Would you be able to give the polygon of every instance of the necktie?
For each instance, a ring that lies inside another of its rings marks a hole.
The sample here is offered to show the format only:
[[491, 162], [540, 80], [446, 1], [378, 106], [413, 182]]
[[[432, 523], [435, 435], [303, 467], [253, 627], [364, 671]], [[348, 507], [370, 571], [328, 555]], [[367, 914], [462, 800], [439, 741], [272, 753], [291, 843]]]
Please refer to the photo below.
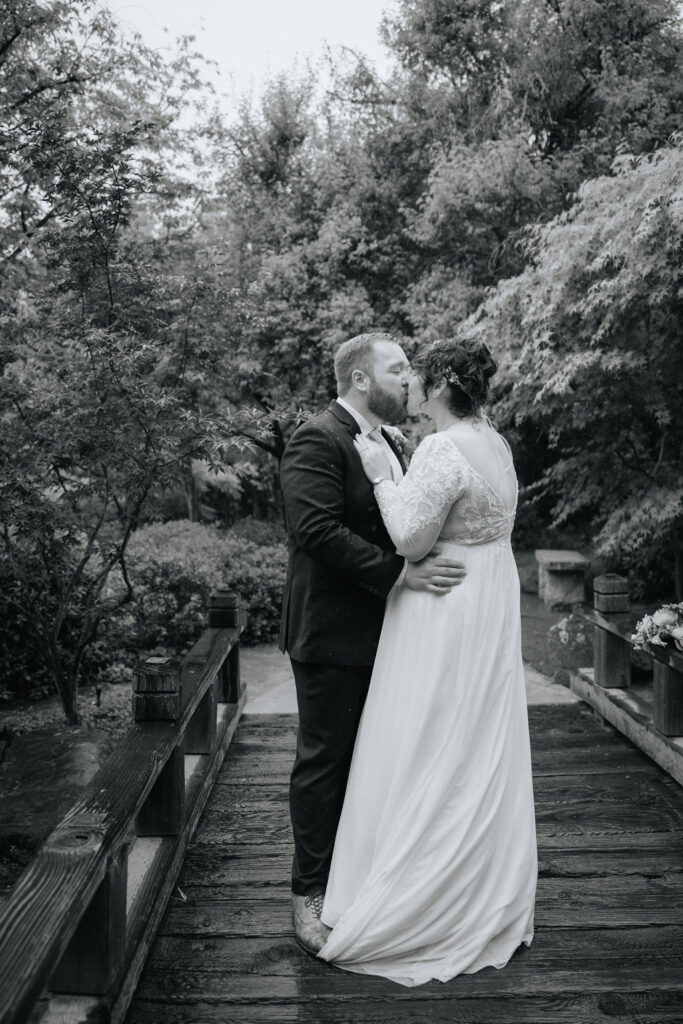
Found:
[[399, 482], [403, 475], [399, 462], [393, 450], [384, 436], [381, 431], [381, 425], [370, 431], [367, 436], [372, 440], [382, 445], [386, 451], [389, 459], [391, 473], [394, 482]]

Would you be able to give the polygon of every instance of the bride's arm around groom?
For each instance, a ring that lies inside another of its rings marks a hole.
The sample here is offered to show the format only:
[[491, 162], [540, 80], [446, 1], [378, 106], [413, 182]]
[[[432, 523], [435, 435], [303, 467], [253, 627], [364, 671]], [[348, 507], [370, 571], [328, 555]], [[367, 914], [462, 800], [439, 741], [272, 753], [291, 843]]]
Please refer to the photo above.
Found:
[[290, 546], [289, 565], [282, 619], [281, 648], [300, 661], [332, 661], [345, 664], [371, 664], [374, 657], [387, 595], [404, 573], [401, 583], [413, 589], [444, 590], [462, 581], [462, 569], [449, 559], [436, 557], [407, 565], [405, 559], [396, 553], [352, 440], [359, 430], [352, 417], [338, 402], [297, 429], [285, 450], [280, 472]]

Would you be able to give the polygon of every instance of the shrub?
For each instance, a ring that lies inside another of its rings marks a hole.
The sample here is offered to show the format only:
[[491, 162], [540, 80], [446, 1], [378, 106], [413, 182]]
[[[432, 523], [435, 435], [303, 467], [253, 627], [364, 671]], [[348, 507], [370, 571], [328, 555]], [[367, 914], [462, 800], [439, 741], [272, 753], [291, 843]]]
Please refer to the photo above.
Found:
[[281, 521], [265, 521], [250, 516], [237, 520], [229, 529], [230, 536], [251, 542], [259, 546], [271, 546], [275, 544], [281, 544], [286, 545], [287, 541], [286, 531]]
[[[225, 586], [240, 592], [248, 613], [248, 623], [242, 642], [249, 644], [271, 641], [277, 637], [286, 566], [286, 549], [281, 543], [262, 547], [211, 526], [180, 520], [148, 525], [137, 531], [130, 540], [128, 563], [134, 598], [108, 625], [97, 646], [100, 662], [97, 670], [106, 677], [120, 676], [122, 665], [131, 666], [140, 656], [159, 651], [181, 655], [197, 638], [207, 624], [209, 594], [217, 587]], [[123, 581], [118, 578], [111, 586], [123, 588]]]
[[[131, 602], [115, 607], [126, 590], [121, 576], [113, 573], [102, 596], [116, 610], [103, 622], [98, 635], [83, 659], [82, 686], [104, 681], [119, 682], [126, 678], [139, 658], [162, 652], [182, 655], [207, 626], [209, 593], [216, 588], [226, 586], [240, 593], [248, 613], [248, 624], [241, 641], [246, 644], [269, 642], [277, 638], [287, 559], [286, 546], [272, 538], [283, 536], [278, 524], [261, 524], [255, 520], [245, 520], [236, 532], [182, 520], [147, 525], [136, 531], [129, 542], [127, 565], [134, 596]], [[0, 629], [0, 702], [26, 698], [38, 701], [55, 689], [14, 609], [0, 600], [3, 617]], [[8, 576], [7, 560], [0, 560], [0, 584]], [[242, 533], [260, 541], [249, 540]]]
[[55, 690], [49, 671], [31, 639], [24, 619], [6, 597], [14, 583], [9, 560], [0, 557], [0, 702], [4, 703], [21, 699], [38, 700]]

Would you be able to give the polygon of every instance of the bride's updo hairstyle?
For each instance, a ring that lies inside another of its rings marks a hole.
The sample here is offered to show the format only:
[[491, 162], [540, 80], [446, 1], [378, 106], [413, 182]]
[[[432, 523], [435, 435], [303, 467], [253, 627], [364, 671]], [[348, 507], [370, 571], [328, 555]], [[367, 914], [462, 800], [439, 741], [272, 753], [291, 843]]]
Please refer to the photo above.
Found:
[[480, 412], [487, 399], [490, 379], [497, 370], [497, 363], [484, 343], [468, 339], [441, 339], [422, 347], [412, 362], [412, 368], [418, 375], [427, 394], [445, 379], [448, 384], [448, 399], [451, 412], [458, 417], [475, 416]]

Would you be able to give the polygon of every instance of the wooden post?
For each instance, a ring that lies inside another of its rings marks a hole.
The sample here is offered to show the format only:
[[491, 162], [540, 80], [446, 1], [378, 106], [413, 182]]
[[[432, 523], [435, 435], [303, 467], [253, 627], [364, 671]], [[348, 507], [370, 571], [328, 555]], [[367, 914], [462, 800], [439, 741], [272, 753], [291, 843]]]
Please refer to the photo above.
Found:
[[185, 807], [185, 768], [183, 744], [179, 743], [169, 756], [136, 818], [136, 835], [141, 836], [171, 836], [179, 834], [183, 827]]
[[180, 681], [180, 664], [176, 659], [161, 657], [151, 657], [137, 666], [133, 674], [133, 714], [135, 722], [159, 720], [177, 721], [180, 715], [181, 686]]
[[604, 614], [629, 612], [629, 596], [628, 581], [623, 577], [614, 573], [597, 576], [593, 581], [594, 601], [594, 606], [596, 610]]
[[630, 685], [631, 677], [630, 645], [627, 641], [603, 629], [596, 625], [594, 633], [594, 681], [604, 688], [625, 688]]
[[240, 621], [241, 598], [237, 592], [226, 589], [222, 589], [212, 592], [209, 598], [209, 627], [214, 628], [230, 628], [238, 625]]
[[[594, 678], [596, 683], [605, 688], [627, 688], [631, 681], [631, 646], [628, 640], [612, 633], [596, 624], [594, 631]], [[605, 574], [594, 579], [594, 608], [603, 615], [607, 616], [628, 611], [629, 605], [628, 583], [626, 579], [616, 574]]]
[[105, 995], [117, 981], [123, 969], [126, 945], [126, 904], [128, 844], [122, 844], [117, 854], [110, 861], [105, 877], [94, 895], [50, 980], [49, 987], [52, 992], [85, 995]]
[[231, 650], [225, 663], [225, 670], [228, 696], [227, 699], [229, 703], [237, 703], [242, 695], [243, 689], [243, 684], [241, 679], [240, 664], [240, 649], [238, 643]]
[[656, 729], [663, 734], [669, 736], [683, 736], [683, 673], [665, 662], [660, 661], [655, 654], [654, 663], [654, 711], [653, 718]]
[[[136, 823], [136, 833], [140, 836], [178, 835], [182, 829], [185, 806], [184, 752], [181, 742], [170, 754], [137, 816]], [[141, 663], [133, 674], [133, 708], [135, 721], [177, 721], [180, 716], [181, 689], [180, 680], [180, 665], [174, 658], [152, 657]]]
[[217, 675], [217, 700], [221, 703], [234, 703], [234, 699], [232, 693], [231, 681], [229, 663], [229, 655], [222, 665]]
[[216, 716], [217, 690], [215, 685], [211, 685], [198, 705], [187, 727], [185, 735], [185, 754], [210, 754], [216, 741]]
[[[241, 606], [241, 598], [238, 593], [228, 590], [219, 590], [212, 593], [209, 600], [209, 625], [213, 628], [229, 628], [239, 625], [244, 619], [244, 612]], [[219, 700], [223, 703], [237, 703], [242, 693], [239, 656], [239, 644], [237, 642], [230, 652], [220, 672], [220, 691]]]

